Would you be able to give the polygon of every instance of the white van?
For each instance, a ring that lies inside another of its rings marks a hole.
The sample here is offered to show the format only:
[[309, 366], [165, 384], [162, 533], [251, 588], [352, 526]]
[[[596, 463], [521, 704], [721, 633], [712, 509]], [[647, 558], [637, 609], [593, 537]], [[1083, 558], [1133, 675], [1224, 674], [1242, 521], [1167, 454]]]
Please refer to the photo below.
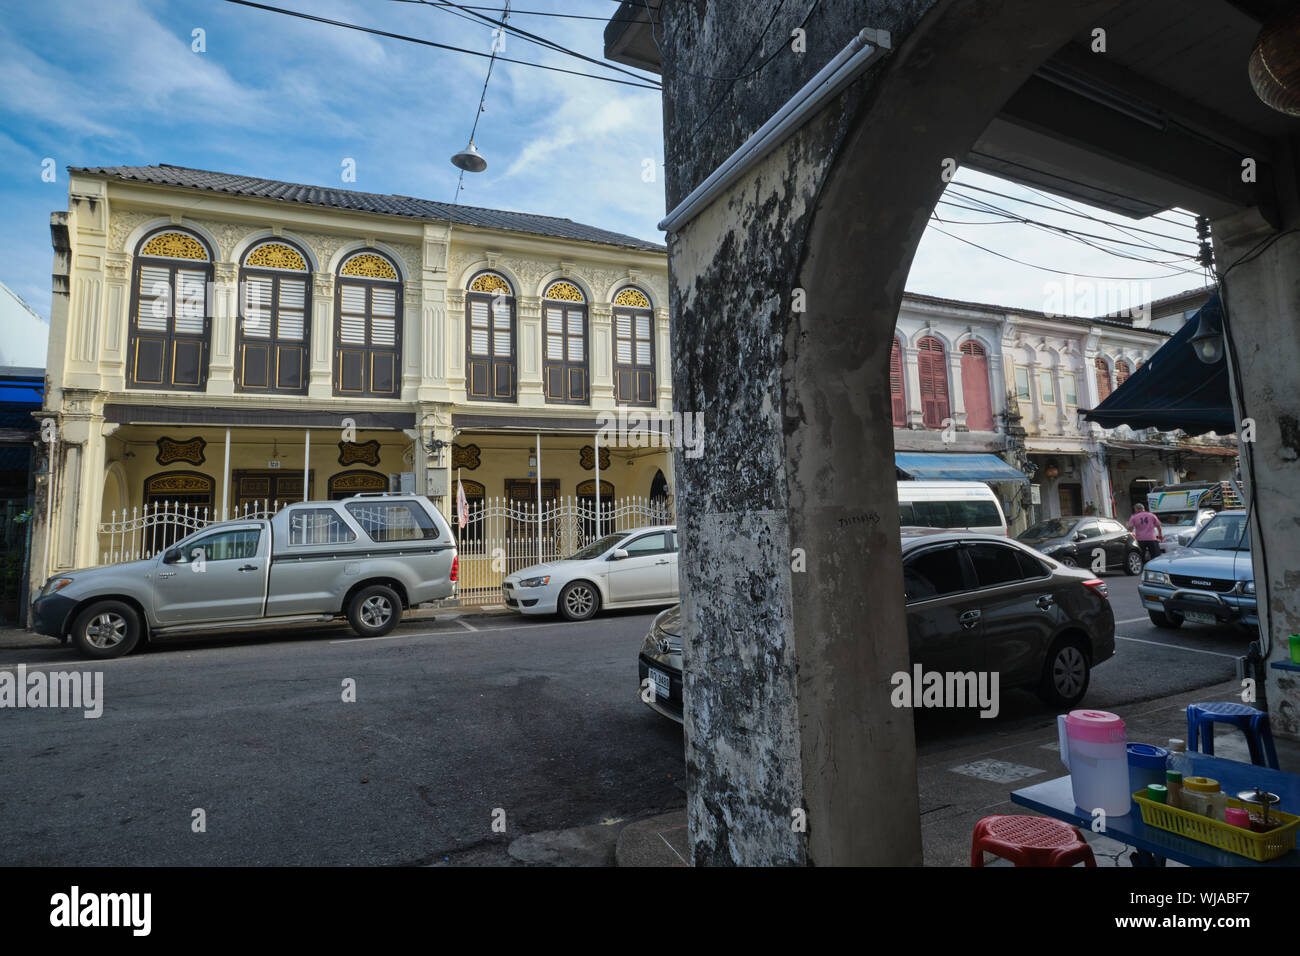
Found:
[[953, 529], [1004, 535], [1008, 534], [1006, 519], [997, 496], [987, 484], [977, 481], [934, 480], [897, 481], [900, 526], [908, 526]]

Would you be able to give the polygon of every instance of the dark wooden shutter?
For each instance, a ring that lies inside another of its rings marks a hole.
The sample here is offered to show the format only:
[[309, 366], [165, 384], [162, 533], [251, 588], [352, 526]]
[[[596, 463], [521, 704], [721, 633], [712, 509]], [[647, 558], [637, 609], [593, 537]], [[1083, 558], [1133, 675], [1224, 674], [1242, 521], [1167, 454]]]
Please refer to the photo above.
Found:
[[894, 427], [899, 428], [905, 427], [906, 421], [906, 406], [903, 377], [903, 368], [901, 350], [898, 340], [894, 339], [891, 347], [890, 368], [890, 380], [892, 419]]
[[588, 400], [587, 383], [587, 320], [586, 305], [548, 300], [543, 302], [543, 346], [545, 399], [552, 403], [586, 404]]
[[1098, 391], [1099, 401], [1104, 400], [1111, 394], [1112, 390], [1110, 374], [1104, 359], [1096, 358], [1095, 365], [1096, 380]]

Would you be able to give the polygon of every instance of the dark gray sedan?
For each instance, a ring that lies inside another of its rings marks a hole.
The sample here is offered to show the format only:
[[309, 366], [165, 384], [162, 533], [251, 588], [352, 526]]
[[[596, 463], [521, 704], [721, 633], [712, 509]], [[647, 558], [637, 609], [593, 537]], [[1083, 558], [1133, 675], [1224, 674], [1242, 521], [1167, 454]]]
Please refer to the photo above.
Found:
[[[999, 687], [1030, 687], [1055, 709], [1070, 708], [1085, 696], [1092, 668], [1113, 656], [1115, 649], [1114, 619], [1105, 583], [1088, 572], [1070, 568], [1006, 537], [907, 528], [902, 535], [904, 583], [912, 664], [932, 673], [997, 673]], [[659, 614], [641, 648], [638, 664], [642, 700], [655, 711], [682, 722], [682, 663], [680, 606]]]

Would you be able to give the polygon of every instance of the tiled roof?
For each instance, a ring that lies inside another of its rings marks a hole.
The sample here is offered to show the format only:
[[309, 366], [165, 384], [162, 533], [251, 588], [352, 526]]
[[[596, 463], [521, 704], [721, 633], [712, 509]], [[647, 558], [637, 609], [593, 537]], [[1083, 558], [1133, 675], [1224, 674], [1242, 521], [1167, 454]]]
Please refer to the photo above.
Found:
[[409, 218], [448, 221], [464, 225], [554, 237], [654, 252], [666, 253], [666, 246], [576, 222], [569, 219], [451, 204], [398, 195], [369, 193], [328, 187], [312, 186], [162, 164], [154, 166], [69, 167], [70, 173], [105, 176], [120, 180], [170, 186]]

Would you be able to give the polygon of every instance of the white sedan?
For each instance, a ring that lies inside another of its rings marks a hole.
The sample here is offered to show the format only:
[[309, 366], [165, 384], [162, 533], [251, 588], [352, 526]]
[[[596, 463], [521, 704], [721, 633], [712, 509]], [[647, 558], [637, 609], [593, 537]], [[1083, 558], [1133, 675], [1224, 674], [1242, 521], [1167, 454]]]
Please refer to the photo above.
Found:
[[678, 602], [678, 545], [675, 525], [638, 528], [605, 536], [564, 559], [528, 567], [512, 573], [502, 581], [506, 606], [526, 614], [559, 614], [570, 620], [586, 620], [601, 610], [673, 604]]

